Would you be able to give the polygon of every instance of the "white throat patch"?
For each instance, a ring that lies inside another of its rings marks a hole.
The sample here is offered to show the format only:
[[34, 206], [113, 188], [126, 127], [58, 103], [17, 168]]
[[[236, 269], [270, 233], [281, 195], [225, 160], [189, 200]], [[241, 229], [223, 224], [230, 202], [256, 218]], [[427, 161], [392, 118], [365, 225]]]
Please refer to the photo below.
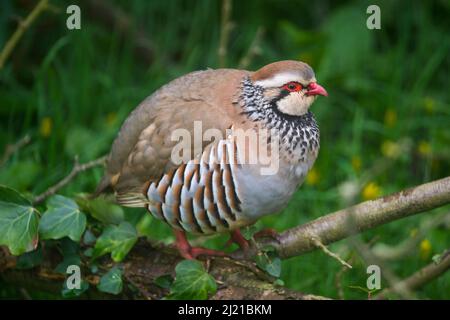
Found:
[[302, 93], [292, 93], [277, 102], [278, 109], [283, 113], [295, 116], [299, 116], [307, 113], [310, 106], [314, 100], [314, 97], [310, 97], [306, 96]]

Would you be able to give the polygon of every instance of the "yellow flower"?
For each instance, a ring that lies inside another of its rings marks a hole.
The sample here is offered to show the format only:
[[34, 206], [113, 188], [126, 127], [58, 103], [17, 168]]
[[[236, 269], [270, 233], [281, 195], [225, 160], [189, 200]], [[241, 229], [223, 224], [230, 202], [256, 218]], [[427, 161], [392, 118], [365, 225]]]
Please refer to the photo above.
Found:
[[308, 174], [306, 178], [306, 184], [312, 186], [318, 184], [320, 177], [319, 173], [318, 173], [317, 169], [313, 168], [312, 168]]
[[362, 196], [364, 200], [371, 200], [377, 198], [381, 195], [381, 189], [379, 185], [374, 182], [370, 182], [363, 188], [362, 192]]
[[397, 120], [397, 114], [395, 110], [391, 109], [387, 109], [384, 116], [384, 122], [387, 127], [393, 127], [395, 124]]
[[400, 145], [397, 143], [390, 140], [387, 140], [383, 142], [381, 146], [381, 151], [384, 156], [390, 158], [396, 158], [400, 155], [401, 149]]
[[115, 112], [111, 112], [107, 114], [106, 118], [106, 122], [108, 126], [113, 126], [115, 123], [117, 118], [117, 114]]
[[423, 260], [428, 260], [431, 255], [432, 250], [432, 246], [430, 241], [427, 239], [423, 239], [420, 244], [419, 249], [420, 258]]
[[424, 97], [423, 103], [424, 109], [429, 113], [433, 113], [435, 108], [435, 100], [430, 97], [426, 97], [425, 99]]
[[49, 117], [44, 117], [41, 122], [39, 130], [40, 134], [45, 138], [49, 137], [51, 135], [52, 129], [52, 119]]
[[362, 164], [361, 160], [359, 156], [353, 156], [351, 161], [352, 169], [353, 167], [354, 171], [359, 172], [361, 168]]
[[431, 148], [430, 144], [426, 141], [420, 141], [418, 147], [418, 151], [421, 155], [426, 156], [430, 154], [431, 152]]

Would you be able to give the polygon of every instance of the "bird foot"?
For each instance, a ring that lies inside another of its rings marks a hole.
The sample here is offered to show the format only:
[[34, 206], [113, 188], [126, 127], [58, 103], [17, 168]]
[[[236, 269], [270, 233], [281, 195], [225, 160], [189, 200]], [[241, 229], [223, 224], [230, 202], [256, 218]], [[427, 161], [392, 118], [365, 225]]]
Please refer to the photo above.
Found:
[[189, 243], [184, 232], [179, 230], [174, 230], [176, 238], [176, 246], [181, 256], [186, 259], [191, 260], [196, 259], [199, 255], [206, 256], [226, 256], [227, 254], [222, 251], [215, 250], [199, 247], [192, 247]]
[[230, 237], [228, 241], [225, 244], [225, 248], [229, 247], [232, 243], [236, 243], [244, 252], [248, 251], [250, 247], [250, 243], [242, 234], [238, 228], [230, 233]]

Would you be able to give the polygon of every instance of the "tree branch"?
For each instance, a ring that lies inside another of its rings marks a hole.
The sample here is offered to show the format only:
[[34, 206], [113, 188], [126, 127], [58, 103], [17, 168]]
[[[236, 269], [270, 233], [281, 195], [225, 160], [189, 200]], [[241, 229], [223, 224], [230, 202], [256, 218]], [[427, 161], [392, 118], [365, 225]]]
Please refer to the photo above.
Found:
[[20, 21], [16, 30], [10, 38], [6, 43], [4, 47], [0, 53], [0, 70], [2, 69], [6, 61], [10, 55], [20, 39], [26, 31], [42, 12], [49, 8], [48, 0], [41, 0], [31, 12], [24, 21]]
[[57, 183], [42, 193], [37, 196], [32, 200], [33, 204], [38, 204], [44, 201], [45, 199], [59, 191], [61, 189], [74, 179], [79, 173], [104, 164], [106, 159], [106, 155], [97, 159], [83, 164], [79, 164], [77, 158], [75, 159], [75, 163], [73, 168], [71, 172], [67, 176]]
[[389, 295], [389, 294], [397, 292], [399, 288], [404, 288], [410, 291], [418, 289], [441, 275], [450, 269], [450, 250], [447, 250], [442, 256], [441, 260], [437, 263], [433, 262], [406, 279], [395, 284], [393, 287], [385, 289], [378, 294], [374, 299], [386, 299]]
[[[450, 203], [450, 177], [445, 178], [405, 190], [371, 201], [367, 201], [351, 207], [324, 216], [306, 224], [292, 228], [284, 232], [276, 239], [263, 239], [257, 242], [258, 246], [270, 245], [274, 247], [282, 258], [287, 258], [299, 255], [317, 249], [313, 239], [318, 239], [324, 246], [350, 236], [384, 224], [393, 221], [442, 206]], [[239, 251], [232, 256], [239, 259], [244, 256], [243, 252]]]
[[23, 147], [28, 144], [31, 140], [29, 135], [25, 135], [22, 139], [13, 144], [9, 144], [7, 145], [3, 154], [0, 160], [0, 167], [4, 165], [8, 161], [11, 156]]

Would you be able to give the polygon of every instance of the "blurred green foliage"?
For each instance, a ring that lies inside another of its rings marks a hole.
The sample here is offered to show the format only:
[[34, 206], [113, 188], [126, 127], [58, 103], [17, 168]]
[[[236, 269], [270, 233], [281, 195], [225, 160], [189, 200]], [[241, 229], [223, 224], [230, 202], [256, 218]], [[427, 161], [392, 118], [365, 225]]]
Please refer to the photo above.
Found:
[[[357, 196], [353, 201], [365, 200], [450, 175], [450, 111], [449, 104], [450, 2], [445, 0], [427, 1], [248, 1], [233, 1], [232, 26], [226, 59], [226, 67], [237, 68], [260, 29], [264, 31], [249, 61], [248, 69], [256, 69], [275, 60], [298, 59], [307, 62], [315, 69], [318, 81], [330, 92], [328, 99], [318, 99], [313, 108], [321, 128], [321, 151], [313, 171], [282, 214], [265, 218], [258, 225], [283, 230], [336, 210], [349, 204], [345, 186], [356, 186]], [[87, 1], [80, 1], [82, 16], [82, 30], [69, 31], [65, 26], [65, 9], [72, 1], [51, 1], [60, 12], [45, 12], [25, 34], [0, 73], [0, 151], [28, 134], [32, 141], [10, 157], [0, 168], [0, 182], [27, 194], [38, 194], [66, 175], [73, 165], [74, 156], [78, 156], [81, 162], [91, 160], [106, 153], [122, 122], [136, 105], [164, 83], [193, 70], [218, 67], [221, 1], [115, 1], [111, 3], [126, 12], [133, 30], [139, 30], [153, 46], [153, 57], [137, 55], [132, 33], [121, 35], [121, 26], [105, 27], [100, 18], [102, 13], [91, 14], [85, 8]], [[305, 292], [338, 298], [339, 291], [336, 278], [342, 268], [338, 262], [317, 251], [300, 257], [283, 261], [281, 278], [287, 286]], [[432, 256], [450, 247], [449, 226], [442, 225], [426, 233], [410, 255], [389, 263], [389, 267], [402, 279], [432, 261]], [[362, 235], [362, 240], [395, 245], [414, 236], [425, 222], [448, 211], [448, 207], [380, 227]], [[37, 1], [2, 1], [0, 5], [0, 48], [17, 27], [15, 17], [27, 15]], [[166, 242], [172, 239], [169, 228], [140, 211], [126, 209], [117, 213], [122, 218], [136, 225], [140, 234]], [[352, 269], [342, 274], [340, 284], [345, 298], [367, 299], [367, 293], [353, 287], [364, 286], [367, 277], [364, 262], [355, 257]], [[61, 191], [68, 196], [94, 191], [103, 171], [99, 168], [84, 173]], [[419, 298], [450, 299], [450, 275], [448, 273], [417, 292]], [[381, 7], [381, 30], [366, 29], [366, 6], [375, 3]], [[352, 249], [346, 240], [329, 247], [347, 258]], [[0, 297], [21, 297], [16, 289], [0, 285]], [[222, 236], [207, 242], [219, 248], [226, 238]]]

